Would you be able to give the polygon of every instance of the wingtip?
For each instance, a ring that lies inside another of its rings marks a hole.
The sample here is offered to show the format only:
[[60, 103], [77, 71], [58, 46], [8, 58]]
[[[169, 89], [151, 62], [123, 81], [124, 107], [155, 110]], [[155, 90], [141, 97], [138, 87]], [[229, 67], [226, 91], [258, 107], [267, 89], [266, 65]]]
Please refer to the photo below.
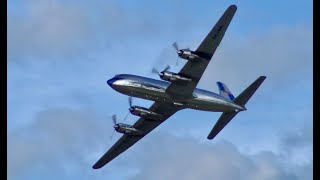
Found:
[[213, 137], [209, 135], [208, 137], [207, 135], [207, 139], [210, 140], [211, 140], [215, 137]]
[[95, 164], [95, 165], [91, 167], [94, 169], [98, 169], [102, 167], [100, 167]]
[[233, 4], [228, 7], [231, 8], [232, 8], [236, 10], [237, 8], [238, 7], [234, 4]]
[[260, 80], [261, 79], [265, 80], [266, 78], [266, 76], [260, 76]]

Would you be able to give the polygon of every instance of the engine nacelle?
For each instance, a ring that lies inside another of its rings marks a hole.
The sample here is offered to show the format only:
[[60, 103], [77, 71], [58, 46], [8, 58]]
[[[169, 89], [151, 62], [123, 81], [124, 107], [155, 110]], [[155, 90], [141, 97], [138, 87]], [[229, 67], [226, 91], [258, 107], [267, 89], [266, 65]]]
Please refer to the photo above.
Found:
[[192, 81], [192, 79], [184, 77], [178, 74], [166, 71], [162, 71], [164, 72], [159, 73], [160, 78], [163, 80], [176, 83], [178, 84], [185, 85], [190, 82]]
[[120, 123], [114, 125], [114, 129], [119, 133], [130, 135], [139, 135], [143, 134], [143, 133], [135, 128], [131, 125]]
[[161, 115], [151, 111], [148, 109], [143, 107], [137, 106], [131, 106], [129, 109], [130, 113], [134, 115], [139, 116], [145, 119], [148, 119], [157, 120], [161, 119]]
[[187, 60], [195, 60], [200, 58], [200, 56], [199, 56], [193, 51], [186, 49], [181, 49], [183, 50], [179, 50], [178, 53], [179, 57], [184, 59]]

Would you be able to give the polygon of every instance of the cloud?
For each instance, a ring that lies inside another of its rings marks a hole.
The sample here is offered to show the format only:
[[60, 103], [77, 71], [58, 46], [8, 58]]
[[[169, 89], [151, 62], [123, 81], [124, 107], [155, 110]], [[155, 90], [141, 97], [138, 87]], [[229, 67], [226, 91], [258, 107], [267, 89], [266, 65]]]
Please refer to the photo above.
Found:
[[292, 129], [288, 132], [287, 132], [286, 136], [283, 137], [283, 146], [286, 147], [293, 148], [303, 146], [306, 144], [312, 144], [313, 140], [313, 127], [311, 122], [310, 121], [306, 121], [306, 125], [305, 123], [302, 127], [300, 127], [293, 129]]
[[246, 87], [260, 75], [266, 75], [270, 86], [277, 85], [277, 87], [282, 84], [290, 83], [290, 80], [293, 76], [297, 81], [301, 81], [308, 77], [312, 79], [312, 71], [312, 54], [313, 50], [312, 45], [312, 26], [308, 25], [306, 26], [298, 25], [290, 27], [283, 26], [275, 27], [270, 31], [259, 34], [249, 34], [246, 38], [244, 37], [238, 38], [233, 36], [230, 31], [226, 33], [227, 38], [225, 37], [218, 49], [207, 69], [200, 84], [205, 87], [212, 86], [212, 79], [221, 80], [230, 85], [234, 89], [238, 90], [238, 87]]
[[[121, 46], [121, 49], [135, 48], [130, 46], [129, 42], [140, 40], [140, 41], [147, 37], [150, 38], [162, 36], [171, 31], [180, 31], [184, 24], [181, 20], [187, 19], [174, 10], [180, 9], [178, 3], [173, 3], [174, 7], [170, 10], [172, 16], [171, 19], [167, 17], [162, 19], [163, 13], [154, 5], [147, 8], [154, 8], [154, 14], [144, 10], [148, 5], [137, 6], [132, 9], [128, 9], [127, 5], [122, 4], [115, 1], [105, 1], [102, 3], [99, 1], [91, 1], [89, 5], [81, 2], [64, 1], [66, 2], [46, 0], [44, 1], [34, 0], [30, 0], [20, 3], [16, 6], [22, 6], [20, 12], [14, 11], [8, 13], [8, 40], [7, 44], [8, 48], [8, 60], [14, 60], [25, 61], [30, 59], [36, 59], [40, 61], [56, 59], [71, 60], [86, 57], [91, 53], [103, 52], [104, 51], [110, 52], [115, 47]], [[181, 21], [172, 21], [178, 17]], [[157, 17], [158, 21], [154, 20]]]
[[[123, 154], [101, 169], [95, 171], [91, 169], [92, 164], [106, 151], [111, 131], [111, 122], [101, 120], [94, 112], [86, 110], [58, 109], [47, 109], [36, 114], [35, 122], [8, 135], [8, 177], [15, 179], [30, 177], [36, 177], [49, 174], [53, 179], [60, 178], [83, 178], [98, 179], [104, 177], [117, 177], [118, 172], [127, 169], [131, 174], [127, 174], [126, 179], [162, 179], [209, 179], [213, 178], [222, 179], [261, 179], [265, 180], [272, 179], [306, 179], [313, 171], [310, 160], [303, 164], [288, 163], [294, 153], [289, 156], [285, 156], [268, 151], [263, 151], [253, 154], [247, 154], [241, 151], [232, 143], [225, 141], [208, 141], [201, 143], [190, 136], [178, 137], [170, 134], [153, 132]], [[303, 137], [296, 139], [294, 134], [286, 134], [283, 139], [287, 139], [295, 142], [296, 146], [287, 145], [282, 149], [287, 152], [288, 147], [292, 150], [313, 144], [306, 132], [310, 129], [302, 129]], [[299, 143], [300, 139], [305, 139], [307, 143]], [[33, 173], [40, 171], [42, 173]]]
[[100, 143], [104, 140], [107, 140], [111, 134], [112, 128], [108, 128], [112, 125], [111, 121], [101, 121], [94, 112], [80, 110], [64, 109], [47, 109], [36, 114], [34, 123], [16, 130], [8, 135], [8, 177], [13, 178], [24, 177], [33, 170], [38, 168], [43, 169], [43, 171], [51, 174], [56, 177], [68, 175], [68, 171], [74, 166], [78, 167], [86, 167], [90, 170], [88, 162], [89, 155], [101, 148], [105, 148], [106, 144]]
[[287, 165], [283, 165], [283, 161], [289, 161], [281, 156], [270, 151], [261, 151], [255, 154], [247, 154], [239, 151], [236, 146], [229, 142], [225, 141], [199, 143], [197, 140], [189, 137], [178, 137], [161, 134], [156, 134], [143, 145], [149, 149], [146, 152], [146, 148], [140, 148], [145, 150], [138, 164], [141, 165], [140, 172], [130, 179], [150, 179], [151, 176], [154, 179], [212, 179], [260, 179], [265, 180], [304, 179], [309, 178], [313, 171], [310, 167], [311, 162], [304, 166], [289, 164], [292, 168], [288, 170]]
[[85, 43], [85, 42], [89, 40], [88, 37], [90, 30], [90, 23], [87, 16], [79, 8], [69, 5], [62, 5], [58, 3], [52, 3], [52, 1], [38, 1], [32, 0], [23, 3], [24, 9], [26, 11], [19, 12], [24, 15], [10, 14], [8, 16], [8, 59], [16, 59], [22, 58], [25, 60], [31, 57], [37, 57], [40, 59], [44, 60], [53, 56], [56, 57], [67, 57], [79, 52]]
[[307, 164], [310, 160], [311, 159], [313, 159], [313, 124], [310, 117], [310, 120], [305, 120], [301, 125], [294, 128], [289, 129], [282, 134], [279, 146], [280, 146], [282, 151], [281, 152], [282, 156], [286, 157], [290, 157], [290, 162], [287, 163], [303, 165]]

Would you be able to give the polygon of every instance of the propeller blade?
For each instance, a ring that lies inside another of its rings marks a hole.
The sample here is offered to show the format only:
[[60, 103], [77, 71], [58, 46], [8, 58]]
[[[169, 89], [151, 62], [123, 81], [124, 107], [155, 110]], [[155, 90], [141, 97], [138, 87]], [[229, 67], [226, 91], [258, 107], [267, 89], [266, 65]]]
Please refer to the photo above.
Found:
[[152, 73], [158, 74], [159, 72], [157, 69], [153, 68], [152, 71]]
[[131, 108], [132, 104], [132, 97], [130, 96], [128, 100], [129, 101], [129, 105]]
[[170, 69], [170, 66], [168, 64], [163, 71], [166, 71]]
[[179, 58], [178, 56], [177, 59], [175, 66], [178, 66]]
[[180, 51], [179, 50], [177, 42], [174, 42], [172, 45], [176, 51]]
[[112, 117], [112, 119], [115, 126], [117, 123], [116, 119], [116, 115], [114, 114]]
[[[152, 69], [152, 73], [158, 74], [161, 72], [154, 68]], [[162, 72], [165, 71], [166, 71], [170, 69], [170, 66], [168, 65], [163, 69], [165, 70], [161, 71]]]
[[129, 110], [125, 117], [123, 121], [127, 121], [126, 120], [130, 112]]
[[110, 140], [112, 140], [115, 130], [116, 129], [114, 129], [110, 137]]

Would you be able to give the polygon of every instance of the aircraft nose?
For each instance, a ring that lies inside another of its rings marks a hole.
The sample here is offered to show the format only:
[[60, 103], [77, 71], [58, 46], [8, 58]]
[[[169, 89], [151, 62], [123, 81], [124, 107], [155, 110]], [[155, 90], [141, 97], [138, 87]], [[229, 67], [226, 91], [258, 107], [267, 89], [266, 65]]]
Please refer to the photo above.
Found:
[[116, 80], [113, 78], [112, 78], [108, 80], [107, 83], [111, 88], [112, 86], [112, 85]]

